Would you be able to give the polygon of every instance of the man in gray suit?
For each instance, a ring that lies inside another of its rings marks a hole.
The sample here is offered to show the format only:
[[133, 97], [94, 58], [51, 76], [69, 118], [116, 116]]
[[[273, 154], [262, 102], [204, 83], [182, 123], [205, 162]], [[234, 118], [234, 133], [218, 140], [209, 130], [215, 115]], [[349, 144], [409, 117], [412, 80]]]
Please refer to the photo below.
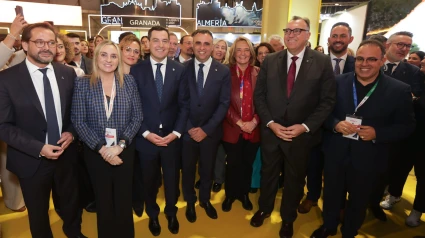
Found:
[[259, 209], [251, 219], [251, 225], [255, 227], [261, 226], [265, 218], [269, 217], [274, 207], [274, 200], [277, 192], [279, 175], [282, 162], [284, 165], [284, 190], [280, 211], [282, 219], [282, 227], [279, 233], [280, 237], [293, 237], [293, 223], [297, 216], [297, 208], [303, 196], [307, 163], [309, 157], [310, 149], [320, 141], [321, 126], [332, 110], [336, 100], [336, 85], [331, 63], [329, 56], [305, 47], [310, 36], [308, 19], [294, 16], [287, 25], [284, 38], [287, 49], [267, 56], [262, 64], [254, 94], [254, 100], [256, 108], [261, 120], [261, 133], [263, 158], [261, 184], [261, 191], [259, 199]]

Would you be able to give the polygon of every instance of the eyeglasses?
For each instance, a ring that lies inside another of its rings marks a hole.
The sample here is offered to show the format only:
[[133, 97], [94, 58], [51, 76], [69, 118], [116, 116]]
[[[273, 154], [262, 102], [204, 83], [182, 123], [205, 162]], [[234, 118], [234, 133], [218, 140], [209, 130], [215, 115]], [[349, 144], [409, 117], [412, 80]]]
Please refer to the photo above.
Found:
[[295, 35], [299, 35], [302, 34], [300, 33], [304, 31], [308, 32], [310, 30], [298, 28], [292, 29], [286, 28], [282, 30], [284, 31], [283, 32], [288, 35], [290, 35], [292, 33]]
[[49, 48], [53, 48], [56, 47], [57, 42], [52, 40], [53, 41], [34, 40], [36, 41], [30, 40], [29, 41], [34, 43], [37, 46], [35, 47], [41, 48], [45, 46], [47, 44]]
[[377, 62], [380, 59], [374, 58], [376, 57], [372, 57], [366, 58], [366, 59], [360, 56], [357, 56], [355, 59], [356, 63], [360, 63], [360, 64], [364, 63], [365, 59], [367, 63], [370, 64]]
[[400, 42], [396, 43], [392, 43], [395, 44], [396, 44], [396, 45], [398, 49], [402, 49], [406, 47], [408, 49], [412, 49], [412, 45], [411, 44], [407, 44]]
[[134, 54], [139, 55], [140, 54], [140, 50], [136, 49], [132, 49], [131, 47], [125, 47], [125, 49], [124, 49], [127, 54], [131, 54], [131, 52], [134, 52]]

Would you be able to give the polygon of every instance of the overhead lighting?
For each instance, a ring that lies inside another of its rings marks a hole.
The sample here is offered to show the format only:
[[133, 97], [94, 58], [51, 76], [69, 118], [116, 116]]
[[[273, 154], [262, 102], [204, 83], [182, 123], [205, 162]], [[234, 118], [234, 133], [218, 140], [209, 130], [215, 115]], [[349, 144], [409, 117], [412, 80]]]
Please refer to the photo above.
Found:
[[335, 3], [335, 6], [339, 6], [340, 4], [339, 3]]

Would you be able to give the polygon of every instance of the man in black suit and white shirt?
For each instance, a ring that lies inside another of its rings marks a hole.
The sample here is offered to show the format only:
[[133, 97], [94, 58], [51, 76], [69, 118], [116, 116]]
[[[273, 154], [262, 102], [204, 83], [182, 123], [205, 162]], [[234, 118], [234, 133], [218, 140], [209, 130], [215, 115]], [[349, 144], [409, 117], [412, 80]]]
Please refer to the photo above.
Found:
[[263, 155], [262, 166], [261, 189], [259, 201], [259, 209], [251, 219], [251, 225], [255, 227], [261, 226], [265, 218], [269, 217], [273, 209], [278, 186], [278, 180], [282, 162], [284, 165], [284, 189], [280, 211], [282, 219], [282, 227], [279, 233], [281, 237], [293, 237], [293, 224], [297, 216], [297, 208], [303, 196], [307, 164], [311, 148], [319, 143], [321, 136], [321, 125], [331, 112], [335, 103], [335, 81], [331, 63], [329, 57], [317, 51], [312, 50], [306, 47], [310, 35], [308, 19], [294, 16], [287, 25], [284, 38], [287, 49], [267, 56], [262, 64], [254, 94], [254, 100], [256, 108], [261, 120], [261, 147]]
[[78, 195], [76, 165], [77, 156], [76, 146], [73, 142], [75, 132], [70, 120], [70, 112], [74, 83], [76, 76], [75, 72], [72, 68], [59, 64], [51, 63], [56, 53], [56, 36], [53, 28], [47, 23], [38, 23], [27, 26], [22, 33], [22, 45], [28, 56], [25, 61], [0, 73], [0, 139], [8, 144], [7, 168], [18, 176], [28, 211], [32, 237], [39, 238], [53, 238], [48, 215], [50, 194], [53, 185], [60, 199], [61, 215], [64, 221], [63, 230], [67, 237], [85, 237], [81, 232], [81, 210], [78, 206]]
[[182, 36], [180, 42], [180, 52], [179, 56], [176, 57], [175, 60], [181, 63], [183, 63], [192, 59], [193, 57], [193, 37], [190, 35], [184, 35], [186, 36]]
[[74, 58], [72, 62], [70, 64], [74, 66], [78, 67], [82, 69], [86, 75], [90, 75], [92, 72], [92, 67], [93, 69], [92, 63], [92, 59], [87, 58], [86, 56], [82, 55], [80, 46], [81, 40], [78, 34], [72, 33], [65, 34], [66, 35], [71, 44], [74, 46]]

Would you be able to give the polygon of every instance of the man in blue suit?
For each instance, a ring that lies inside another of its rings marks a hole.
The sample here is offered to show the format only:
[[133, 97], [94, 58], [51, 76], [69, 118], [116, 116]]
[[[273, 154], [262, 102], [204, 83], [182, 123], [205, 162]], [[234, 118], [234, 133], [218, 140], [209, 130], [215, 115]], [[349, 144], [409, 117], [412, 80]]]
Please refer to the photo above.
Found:
[[230, 99], [231, 85], [229, 68], [214, 60], [211, 56], [213, 48], [213, 37], [211, 32], [207, 30], [196, 30], [192, 35], [194, 42], [194, 50], [195, 58], [185, 63], [186, 72], [188, 76], [188, 82], [190, 97], [190, 107], [189, 115], [183, 137], [182, 179], [184, 199], [187, 201], [186, 216], [189, 222], [196, 222], [195, 203], [197, 199], [194, 187], [196, 170], [196, 163], [199, 157], [200, 185], [199, 194], [200, 206], [204, 208], [208, 216], [213, 219], [217, 218], [216, 211], [209, 201], [214, 167], [216, 155], [222, 135], [222, 122], [228, 110]]
[[167, 29], [159, 26], [150, 28], [148, 35], [151, 53], [149, 59], [145, 60], [131, 68], [130, 72], [135, 78], [140, 95], [144, 117], [139, 133], [136, 139], [136, 147], [141, 162], [146, 209], [149, 218], [149, 229], [154, 236], [159, 236], [161, 229], [158, 219], [160, 209], [156, 201], [161, 168], [163, 172], [166, 205], [165, 212], [168, 223], [168, 228], [172, 234], [177, 234], [179, 230], [179, 224], [176, 215], [178, 209], [176, 205], [177, 201], [178, 175], [180, 167], [181, 143], [180, 139], [185, 130], [188, 112], [188, 100], [187, 80], [184, 74], [184, 66], [178, 62], [168, 59], [169, 41], [169, 33]]
[[336, 77], [337, 89], [337, 99], [335, 107], [332, 113], [325, 122], [326, 132], [323, 143], [325, 157], [324, 176], [325, 180], [323, 213], [324, 223], [319, 229], [315, 230], [311, 237], [316, 238], [322, 238], [337, 234], [336, 233], [339, 222], [339, 215], [341, 204], [341, 196], [347, 188], [349, 198], [345, 210], [344, 222], [341, 231], [343, 237], [355, 237], [364, 220], [369, 201], [369, 197], [375, 188], [382, 173], [387, 167], [392, 143], [405, 139], [412, 133], [415, 127], [415, 122], [412, 104], [411, 90], [409, 85], [389, 77], [382, 73], [380, 69], [385, 61], [385, 48], [379, 41], [367, 40], [361, 43], [357, 51], [355, 67], [355, 73], [344, 74]]

